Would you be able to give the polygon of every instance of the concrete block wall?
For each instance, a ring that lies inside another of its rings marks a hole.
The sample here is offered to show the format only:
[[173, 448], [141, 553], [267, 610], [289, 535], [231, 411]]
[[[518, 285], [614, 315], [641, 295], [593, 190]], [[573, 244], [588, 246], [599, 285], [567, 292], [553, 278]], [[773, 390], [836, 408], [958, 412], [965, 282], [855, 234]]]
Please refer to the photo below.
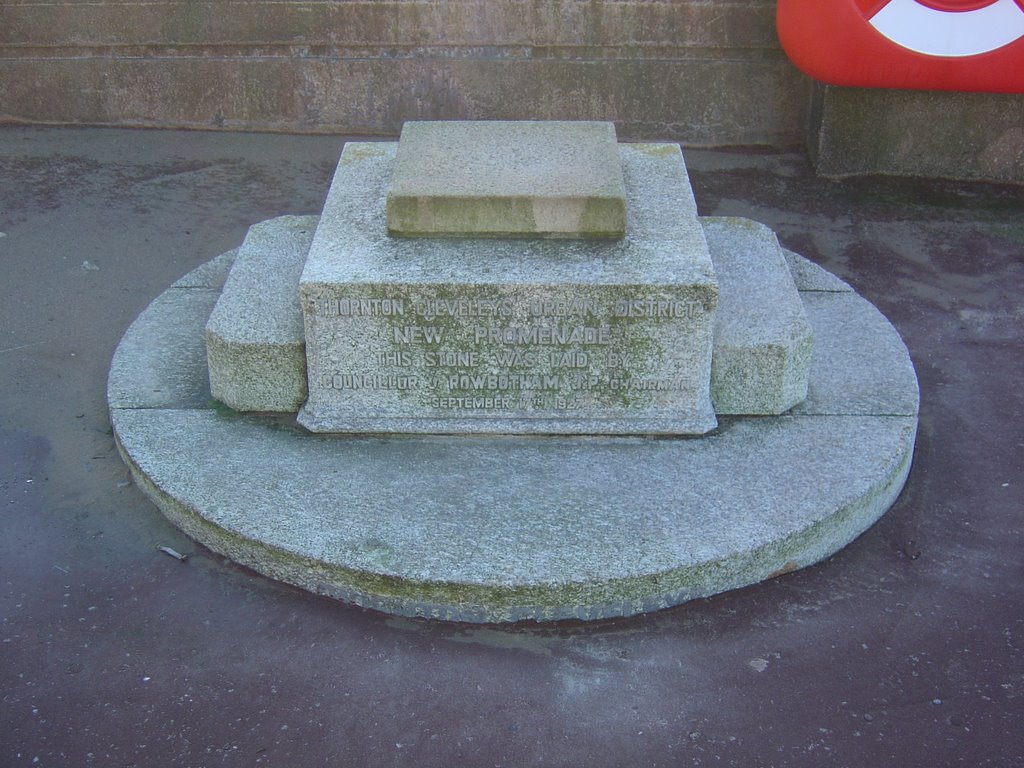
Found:
[[614, 119], [621, 137], [674, 139], [692, 145], [802, 144], [806, 133], [808, 82], [786, 60], [775, 38], [773, 0], [153, 0], [4, 0], [0, 5], [0, 120], [40, 123], [211, 128], [394, 135], [408, 119]]

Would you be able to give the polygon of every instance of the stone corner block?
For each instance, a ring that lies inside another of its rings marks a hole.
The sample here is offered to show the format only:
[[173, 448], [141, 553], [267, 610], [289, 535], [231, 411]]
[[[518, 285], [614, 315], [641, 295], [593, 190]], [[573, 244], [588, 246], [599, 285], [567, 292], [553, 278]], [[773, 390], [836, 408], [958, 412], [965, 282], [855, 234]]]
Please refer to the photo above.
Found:
[[319, 218], [315, 216], [283, 216], [258, 223], [250, 228], [206, 326], [207, 357], [212, 395], [232, 408], [242, 411], [295, 412], [305, 400], [307, 391], [304, 332], [298, 297], [298, 282]]
[[813, 333], [784, 255], [774, 233], [763, 224], [743, 218], [707, 217], [701, 219], [718, 279], [720, 292], [712, 362], [711, 389], [716, 413], [720, 415], [779, 415], [806, 399], [813, 340]]
[[387, 228], [394, 235], [587, 238], [622, 238], [626, 224], [626, 196], [614, 125], [600, 122], [453, 121], [445, 122], [408, 122], [403, 127], [386, 205]]

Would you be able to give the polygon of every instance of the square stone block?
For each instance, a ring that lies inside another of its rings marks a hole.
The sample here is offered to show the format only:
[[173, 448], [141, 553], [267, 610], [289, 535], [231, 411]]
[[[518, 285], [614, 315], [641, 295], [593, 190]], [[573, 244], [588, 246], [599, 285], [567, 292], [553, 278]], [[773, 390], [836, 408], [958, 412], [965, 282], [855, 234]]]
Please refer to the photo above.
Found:
[[310, 394], [298, 420], [313, 432], [348, 432], [636, 434], [703, 434], [716, 426], [709, 390], [712, 343], [718, 287], [681, 155], [676, 145], [620, 145], [628, 205], [626, 237], [619, 241], [402, 238], [389, 236], [383, 210], [397, 147], [394, 143], [349, 143], [343, 152], [300, 282]]
[[397, 235], [616, 238], [624, 236], [626, 196], [614, 125], [600, 122], [408, 122], [403, 126], [387, 201], [388, 230]]
[[244, 411], [295, 412], [306, 399], [305, 347], [302, 320], [298, 299], [298, 282], [318, 221], [317, 216], [282, 216], [253, 225], [249, 230], [206, 326], [206, 341], [210, 383], [212, 395], [234, 409]]

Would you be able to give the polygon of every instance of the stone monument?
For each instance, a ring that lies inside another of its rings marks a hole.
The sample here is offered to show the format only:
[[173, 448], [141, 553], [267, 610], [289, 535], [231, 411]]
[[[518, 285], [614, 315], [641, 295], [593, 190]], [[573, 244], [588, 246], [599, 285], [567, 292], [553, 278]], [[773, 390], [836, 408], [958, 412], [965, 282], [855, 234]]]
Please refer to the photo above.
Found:
[[699, 218], [681, 153], [675, 144], [619, 144], [606, 123], [407, 123], [398, 142], [346, 144], [321, 216], [282, 216], [253, 226], [242, 245], [179, 281], [138, 318], [116, 352], [107, 389], [118, 446], [140, 484], [172, 520], [205, 545], [275, 578], [387, 612], [480, 622], [606, 617], [648, 611], [757, 581], [822, 559], [860, 533], [893, 503], [908, 473], [917, 423], [917, 380], [901, 339], [879, 313], [839, 280], [782, 247], [770, 229], [746, 219]]

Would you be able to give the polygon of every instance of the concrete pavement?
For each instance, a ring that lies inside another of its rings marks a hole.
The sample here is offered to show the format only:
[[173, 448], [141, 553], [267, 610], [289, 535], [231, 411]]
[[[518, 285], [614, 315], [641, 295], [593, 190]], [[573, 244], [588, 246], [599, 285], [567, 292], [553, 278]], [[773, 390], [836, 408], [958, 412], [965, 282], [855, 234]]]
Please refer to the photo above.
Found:
[[[1014, 766], [1024, 761], [1024, 587], [1022, 331], [1024, 312], [1024, 191], [1018, 187], [903, 180], [820, 181], [799, 154], [758, 151], [688, 151], [686, 155], [701, 215], [748, 216], [775, 228], [783, 244], [833, 271], [881, 309], [904, 336], [922, 382], [921, 422], [913, 471], [900, 499], [875, 527], [827, 562], [764, 584], [637, 619], [498, 628], [397, 619], [302, 593], [225, 562], [178, 533], [131, 483], [113, 445], [104, 398], [110, 355], [131, 320], [178, 276], [241, 242], [248, 225], [275, 215], [319, 212], [343, 138], [21, 127], [0, 129], [0, 497], [0, 766], [386, 766], [422, 765], [518, 766]], [[191, 555], [183, 564], [156, 550], [161, 544]]]

